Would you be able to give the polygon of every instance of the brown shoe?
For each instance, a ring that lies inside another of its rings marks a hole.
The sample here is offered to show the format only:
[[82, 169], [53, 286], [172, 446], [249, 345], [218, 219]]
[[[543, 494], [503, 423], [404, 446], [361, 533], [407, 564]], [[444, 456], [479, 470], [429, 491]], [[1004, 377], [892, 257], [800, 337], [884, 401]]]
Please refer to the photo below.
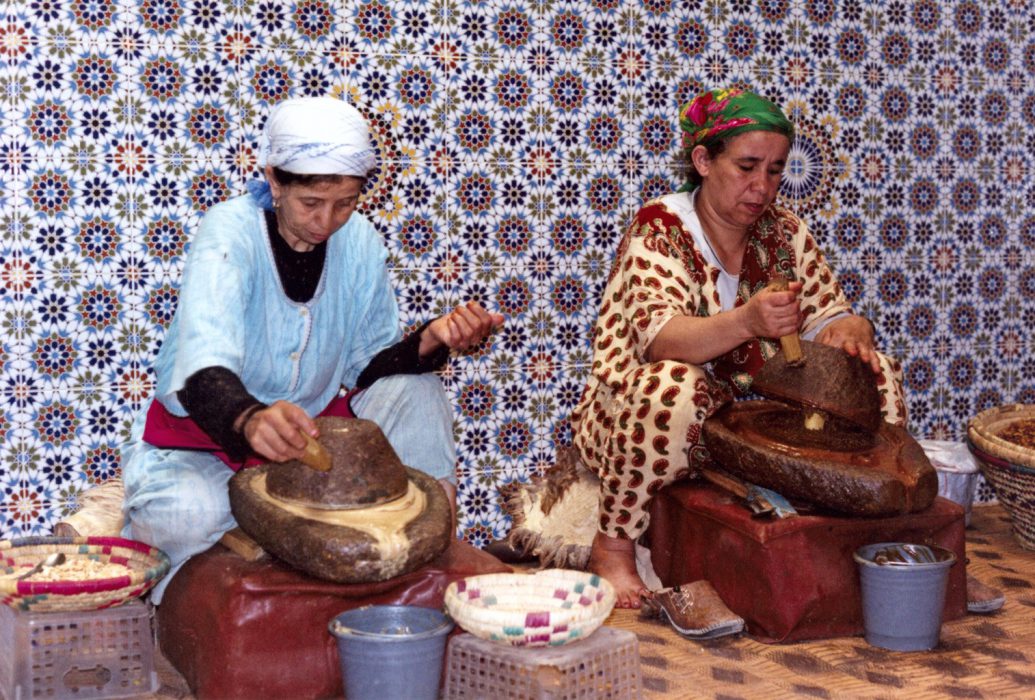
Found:
[[707, 639], [741, 632], [744, 627], [744, 620], [732, 612], [723, 602], [711, 584], [704, 579], [692, 583], [656, 591], [649, 596], [641, 596], [643, 607], [646, 614], [660, 616], [667, 620], [677, 632], [685, 636], [696, 639]]
[[973, 613], [988, 613], [997, 611], [1002, 608], [1005, 602], [1005, 595], [999, 590], [984, 584], [968, 573], [967, 578], [967, 611]]

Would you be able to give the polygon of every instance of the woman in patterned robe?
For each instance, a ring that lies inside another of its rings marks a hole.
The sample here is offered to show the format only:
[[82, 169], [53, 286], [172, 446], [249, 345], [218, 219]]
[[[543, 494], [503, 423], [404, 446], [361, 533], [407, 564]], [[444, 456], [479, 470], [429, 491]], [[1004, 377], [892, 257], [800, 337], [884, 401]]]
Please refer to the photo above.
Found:
[[[776, 105], [748, 91], [716, 89], [696, 97], [680, 113], [689, 182], [681, 191], [649, 202], [636, 215], [617, 252], [593, 336], [594, 362], [585, 392], [573, 415], [574, 442], [585, 464], [600, 475], [599, 528], [593, 544], [590, 568], [615, 584], [620, 607], [639, 607], [641, 594], [649, 595], [635, 569], [634, 542], [648, 527], [650, 501], [663, 486], [690, 475], [708, 454], [700, 440], [703, 421], [729, 400], [749, 393], [754, 374], [778, 348], [778, 337], [792, 333], [843, 349], [873, 367], [887, 421], [905, 423], [900, 366], [875, 350], [873, 324], [853, 312], [805, 224], [792, 212], [774, 203], [793, 137], [793, 127]], [[766, 290], [767, 283], [780, 276], [792, 280], [787, 291]]]

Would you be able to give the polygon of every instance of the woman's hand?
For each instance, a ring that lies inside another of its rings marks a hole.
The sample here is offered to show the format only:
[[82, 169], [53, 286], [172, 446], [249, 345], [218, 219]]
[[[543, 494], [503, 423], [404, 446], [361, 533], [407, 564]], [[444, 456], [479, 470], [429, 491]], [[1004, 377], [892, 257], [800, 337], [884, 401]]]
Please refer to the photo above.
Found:
[[850, 355], [859, 357], [863, 362], [868, 363], [875, 374], [879, 374], [881, 370], [879, 360], [874, 346], [875, 342], [873, 328], [869, 321], [861, 316], [849, 315], [831, 322], [817, 335], [816, 341], [821, 343], [840, 348]]
[[249, 444], [256, 453], [272, 461], [281, 462], [302, 457], [307, 442], [301, 432], [318, 438], [318, 430], [314, 421], [297, 405], [281, 400], [264, 409], [255, 412], [246, 419], [242, 431]]
[[481, 343], [493, 330], [504, 322], [504, 315], [490, 312], [477, 302], [471, 301], [456, 308], [451, 312], [432, 321], [422, 334], [419, 352], [421, 356], [427, 356], [444, 345], [452, 350], [465, 350]]
[[801, 281], [790, 282], [786, 291], [779, 291], [765, 289], [755, 294], [742, 308], [748, 337], [778, 338], [783, 336], [797, 333], [801, 322], [800, 310], [797, 295], [803, 286]]

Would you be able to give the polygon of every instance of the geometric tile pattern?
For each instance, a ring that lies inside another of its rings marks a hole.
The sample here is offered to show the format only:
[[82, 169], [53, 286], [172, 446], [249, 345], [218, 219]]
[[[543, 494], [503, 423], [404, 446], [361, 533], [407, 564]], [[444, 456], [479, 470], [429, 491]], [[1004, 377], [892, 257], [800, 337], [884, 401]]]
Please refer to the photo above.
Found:
[[857, 308], [876, 322], [882, 346], [905, 362], [912, 431], [920, 437], [959, 439], [968, 418], [980, 409], [1007, 401], [1035, 402], [1035, 264], [1035, 8], [1026, 0], [987, 3], [976, 0], [524, 0], [6, 0], [0, 27], [0, 537], [45, 532], [87, 486], [119, 472], [118, 449], [130, 419], [153, 389], [152, 364], [175, 304], [184, 255], [201, 214], [214, 203], [240, 192], [254, 173], [255, 142], [271, 104], [290, 95], [338, 94], [356, 103], [374, 123], [383, 164], [362, 204], [386, 240], [404, 321], [411, 327], [465, 298], [479, 298], [507, 315], [507, 326], [478, 351], [453, 359], [443, 376], [454, 401], [459, 446], [461, 529], [474, 544], [503, 535], [510, 525], [497, 504], [500, 484], [526, 479], [552, 462], [556, 447], [569, 441], [568, 414], [580, 394], [589, 364], [589, 333], [610, 261], [626, 221], [644, 199], [673, 190], [677, 107], [705, 86], [746, 86], [783, 104], [800, 128], [781, 196], [806, 217]]

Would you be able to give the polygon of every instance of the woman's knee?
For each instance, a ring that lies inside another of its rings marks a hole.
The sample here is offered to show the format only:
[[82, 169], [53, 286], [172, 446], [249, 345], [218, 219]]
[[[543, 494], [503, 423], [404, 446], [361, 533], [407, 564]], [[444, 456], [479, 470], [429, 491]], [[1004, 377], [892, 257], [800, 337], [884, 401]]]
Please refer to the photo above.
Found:
[[209, 482], [192, 478], [186, 475], [174, 488], [153, 493], [141, 506], [135, 509], [175, 523], [179, 523], [182, 527], [200, 531], [213, 531], [219, 529], [231, 517], [228, 491], [225, 484], [215, 490]]
[[406, 464], [420, 469], [437, 478], [454, 476], [456, 456], [453, 434], [453, 414], [449, 401], [441, 382], [435, 374], [419, 375], [396, 375], [379, 380], [353, 400], [353, 409], [358, 417], [373, 421], [379, 425], [400, 459]]
[[234, 522], [230, 509], [228, 483], [233, 472], [223, 464], [213, 458], [214, 463], [198, 463], [198, 455], [187, 455], [180, 461], [174, 452], [163, 455], [152, 455], [157, 458], [142, 466], [148, 473], [141, 474], [141, 465], [135, 464], [130, 467], [130, 471], [137, 474], [131, 489], [128, 484], [124, 509], [128, 527], [147, 541], [157, 546], [180, 537], [186, 540], [209, 540], [233, 526]]
[[690, 426], [701, 423], [725, 402], [725, 398], [717, 388], [706, 370], [696, 365], [668, 360], [651, 364], [632, 385], [625, 402], [627, 408], [618, 416], [618, 430], [645, 431], [668, 436], [680, 435], [685, 437]]
[[449, 410], [449, 402], [441, 381], [436, 374], [420, 374], [418, 375], [394, 375], [382, 378], [356, 396], [352, 401], [353, 409], [359, 417], [365, 418], [391, 411], [419, 410], [425, 414], [430, 410], [435, 411]]

